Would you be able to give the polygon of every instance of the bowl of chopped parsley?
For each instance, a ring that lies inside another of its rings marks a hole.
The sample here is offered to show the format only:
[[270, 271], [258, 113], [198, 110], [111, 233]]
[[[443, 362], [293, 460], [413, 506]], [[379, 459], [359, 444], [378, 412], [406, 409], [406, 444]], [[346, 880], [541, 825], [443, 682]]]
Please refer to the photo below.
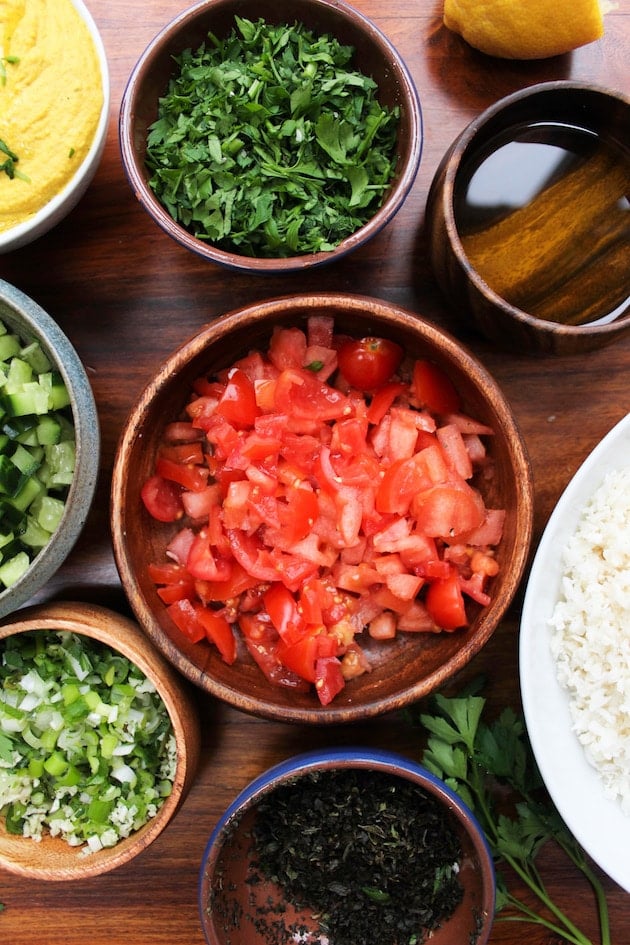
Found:
[[47, 583], [75, 546], [91, 508], [97, 484], [100, 444], [97, 408], [85, 367], [74, 347], [53, 318], [38, 303], [7, 282], [0, 280], [0, 619], [29, 601]]
[[479, 823], [460, 798], [425, 768], [390, 751], [343, 747], [313, 751], [281, 762], [252, 781], [238, 796], [218, 822], [206, 846], [200, 873], [199, 902], [201, 922], [208, 945], [224, 945], [237, 940], [256, 945], [302, 941], [340, 945], [398, 945], [402, 943], [451, 945], [455, 942], [482, 945], [488, 941], [494, 916], [495, 878], [492, 857]]
[[181, 13], [158, 34], [143, 53], [129, 78], [120, 109], [119, 130], [122, 161], [129, 183], [142, 206], [166, 234], [197, 255], [231, 269], [256, 272], [296, 271], [332, 262], [359, 247], [379, 232], [399, 211], [415, 179], [422, 150], [422, 116], [416, 88], [402, 58], [387, 37], [360, 12], [338, 0], [215, 0], [201, 3]]
[[20, 875], [47, 881], [67, 881], [99, 875], [123, 865], [145, 850], [167, 826], [188, 792], [196, 770], [199, 751], [199, 726], [195, 708], [181, 678], [160, 656], [133, 621], [105, 608], [78, 602], [55, 602], [23, 609], [11, 620], [0, 624], [0, 866]]

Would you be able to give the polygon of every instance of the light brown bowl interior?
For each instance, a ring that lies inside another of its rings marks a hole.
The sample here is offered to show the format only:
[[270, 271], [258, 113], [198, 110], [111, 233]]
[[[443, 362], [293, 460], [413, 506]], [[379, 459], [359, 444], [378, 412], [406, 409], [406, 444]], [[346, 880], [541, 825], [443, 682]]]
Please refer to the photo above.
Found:
[[[581, 83], [564, 80], [539, 84], [517, 92], [497, 102], [472, 121], [446, 152], [434, 176], [428, 195], [425, 220], [431, 264], [437, 281], [454, 310], [465, 320], [471, 320], [484, 336], [505, 348], [517, 351], [557, 355], [581, 353], [607, 345], [630, 332], [630, 309], [613, 321], [600, 324], [568, 325], [536, 317], [507, 302], [484, 281], [468, 259], [458, 230], [455, 206], [458, 183], [464, 176], [467, 168], [492, 140], [508, 129], [535, 122], [548, 122], [590, 130], [616, 143], [619, 149], [626, 152], [630, 133], [630, 100], [619, 93]], [[627, 248], [627, 264], [628, 292], [630, 292], [630, 248]], [[593, 277], [596, 281], [602, 275], [595, 270]]]
[[[390, 760], [366, 757], [353, 759], [336, 756], [319, 762], [306, 761], [289, 775], [273, 777], [265, 787], [248, 798], [225, 823], [207, 848], [200, 879], [200, 908], [207, 945], [227, 945], [238, 940], [239, 945], [262, 945], [269, 941], [269, 929], [278, 921], [287, 929], [306, 927], [317, 938], [318, 926], [309, 909], [298, 910], [290, 903], [286, 903], [280, 886], [266, 879], [251, 883], [250, 863], [252, 855], [251, 830], [257, 815], [257, 802], [291, 778], [303, 775], [308, 771], [359, 768], [373, 770], [410, 781], [445, 805], [460, 842], [462, 851], [460, 879], [464, 892], [464, 897], [450, 918], [430, 934], [431, 945], [463, 945], [468, 942], [483, 945], [488, 941], [494, 918], [494, 874], [490, 852], [468, 811], [454, 805], [440, 784], [422, 774], [417, 765], [414, 770], [400, 767]], [[283, 935], [278, 935], [277, 941], [284, 941]], [[283, 911], [276, 913], [275, 906]]]
[[[214, 321], [167, 359], [132, 411], [121, 437], [113, 471], [111, 521], [115, 557], [125, 590], [138, 621], [154, 643], [186, 677], [202, 688], [242, 710], [267, 717], [318, 724], [344, 722], [398, 708], [429, 693], [464, 666], [489, 639], [517, 589], [527, 557], [532, 527], [532, 480], [526, 451], [511, 411], [497, 384], [466, 349], [428, 322], [389, 303], [350, 295], [317, 294], [282, 298], [253, 305]], [[274, 325], [304, 325], [308, 315], [323, 312], [334, 316], [337, 329], [357, 336], [377, 334], [398, 341], [410, 356], [427, 356], [446, 369], [461, 393], [467, 411], [496, 430], [489, 447], [497, 472], [485, 495], [490, 507], [507, 508], [505, 533], [497, 555], [502, 568], [492, 587], [492, 604], [475, 614], [469, 627], [461, 632], [437, 634], [402, 634], [390, 644], [379, 643], [369, 648], [374, 670], [350, 682], [332, 704], [322, 709], [314, 694], [301, 694], [270, 686], [256, 666], [247, 657], [228, 667], [209, 645], [188, 643], [175, 627], [160, 600], [146, 570], [150, 561], [162, 561], [169, 528], [152, 521], [140, 501], [140, 487], [152, 472], [165, 424], [178, 416], [189, 395], [192, 381], [204, 372], [225, 367], [252, 348], [266, 348]]]
[[[401, 206], [416, 176], [422, 147], [421, 112], [415, 87], [406, 67], [389, 41], [368, 19], [348, 4], [318, 0], [216, 0], [196, 5], [178, 16], [152, 41], [131, 74], [121, 105], [119, 129], [122, 160], [132, 189], [143, 207], [166, 233], [189, 250], [203, 257], [231, 268], [264, 272], [297, 270], [328, 263], [369, 240], [391, 219]], [[163, 95], [174, 72], [173, 58], [189, 47], [195, 49], [205, 41], [209, 30], [218, 36], [227, 36], [233, 27], [235, 14], [255, 21], [261, 17], [271, 24], [300, 22], [316, 33], [329, 33], [343, 43], [354, 46], [353, 66], [374, 78], [378, 85], [379, 100], [388, 107], [400, 106], [401, 114], [398, 138], [396, 174], [389, 193], [380, 209], [369, 222], [343, 241], [334, 251], [277, 259], [253, 258], [218, 249], [204, 241], [197, 239], [176, 223], [156, 198], [148, 185], [149, 173], [145, 163], [148, 127], [157, 118], [158, 98]]]
[[165, 828], [174, 815], [188, 792], [196, 771], [200, 749], [200, 730], [195, 708], [183, 682], [168, 662], [164, 660], [134, 622], [105, 608], [81, 603], [54, 602], [21, 610], [12, 621], [0, 624], [0, 640], [17, 633], [40, 630], [64, 630], [87, 636], [110, 646], [135, 663], [155, 685], [168, 711], [177, 743], [177, 766], [171, 795], [166, 799], [156, 815], [140, 829], [114, 846], [89, 855], [81, 854], [81, 847], [72, 847], [61, 838], [45, 835], [40, 842], [7, 833], [3, 822], [0, 818], [0, 865], [12, 872], [40, 880], [67, 881], [95, 876], [109, 871], [130, 861], [148, 847]]

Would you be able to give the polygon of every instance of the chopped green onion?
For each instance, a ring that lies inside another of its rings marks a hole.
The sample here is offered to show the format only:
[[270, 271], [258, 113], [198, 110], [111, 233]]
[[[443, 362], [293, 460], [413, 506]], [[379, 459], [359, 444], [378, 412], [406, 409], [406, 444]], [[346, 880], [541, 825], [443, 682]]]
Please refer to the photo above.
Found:
[[171, 793], [176, 761], [175, 741], [168, 713], [152, 682], [131, 662], [96, 640], [67, 632], [42, 630], [14, 635], [5, 640], [0, 656], [0, 809], [8, 832], [38, 839], [46, 832], [63, 838], [72, 846], [84, 845], [86, 853], [112, 846], [154, 817], [166, 797]]

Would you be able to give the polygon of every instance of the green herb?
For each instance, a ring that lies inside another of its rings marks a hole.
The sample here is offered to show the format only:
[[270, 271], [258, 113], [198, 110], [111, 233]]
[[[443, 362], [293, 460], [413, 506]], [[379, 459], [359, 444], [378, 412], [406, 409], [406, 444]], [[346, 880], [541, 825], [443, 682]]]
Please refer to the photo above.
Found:
[[375, 80], [350, 68], [353, 50], [328, 35], [315, 35], [300, 24], [271, 25], [235, 17], [236, 26], [225, 40], [212, 36], [194, 52], [188, 48], [176, 60], [179, 70], [159, 104], [158, 118], [148, 131], [147, 164], [151, 171], [150, 185], [171, 216], [197, 236], [227, 250], [258, 257], [288, 256], [330, 250], [365, 223], [380, 206], [393, 177], [399, 109], [383, 107], [377, 100]]
[[306, 365], [306, 369], [316, 373], [323, 369], [324, 364], [322, 360], [315, 360]]
[[19, 160], [18, 155], [14, 153], [4, 141], [0, 138], [0, 153], [6, 154], [6, 159], [0, 165], [0, 172], [4, 171], [9, 178], [13, 180], [16, 175], [16, 170], [15, 166]]
[[4, 57], [0, 57], [0, 84], [4, 86], [6, 83], [7, 76], [6, 69], [6, 64], [16, 64], [20, 62], [19, 57], [11, 55]]
[[[573, 945], [592, 945], [591, 941], [553, 901], [537, 867], [536, 859], [541, 847], [550, 840], [554, 840], [591, 884], [597, 903], [602, 945], [611, 945], [607, 902], [600, 882], [588, 864], [584, 853], [547, 797], [526, 736], [524, 722], [509, 708], [504, 710], [496, 721], [489, 724], [480, 721], [486, 700], [473, 694], [454, 699], [438, 695], [434, 700], [436, 715], [420, 713], [420, 721], [430, 734], [422, 762], [459, 794], [475, 813], [485, 832], [497, 863], [506, 863], [535, 894], [544, 909], [539, 913], [510, 892], [502, 875], [498, 874], [497, 912], [507, 911], [498, 917], [505, 920], [530, 922], [542, 926]], [[514, 809], [511, 815], [499, 809], [507, 786], [515, 796]]]
[[[318, 917], [320, 932], [337, 945], [404, 945], [421, 942], [455, 910], [463, 895], [458, 876], [461, 848], [452, 823], [437, 801], [416, 785], [383, 772], [370, 772], [363, 769], [343, 769], [308, 774], [278, 789], [260, 801], [252, 831], [254, 846], [254, 869], [282, 887], [284, 897], [299, 909], [308, 908]], [[276, 921], [273, 940], [280, 941]], [[286, 941], [294, 941], [289, 930]], [[259, 882], [256, 872], [251, 882]]]
[[39, 631], [13, 635], [5, 640], [0, 657], [0, 727], [3, 748], [0, 758], [0, 813], [4, 817], [7, 832], [37, 839], [47, 830], [75, 846], [83, 844], [88, 852], [113, 845], [152, 818], [173, 786], [175, 749], [170, 720], [156, 688], [133, 663], [100, 642], [68, 632]]

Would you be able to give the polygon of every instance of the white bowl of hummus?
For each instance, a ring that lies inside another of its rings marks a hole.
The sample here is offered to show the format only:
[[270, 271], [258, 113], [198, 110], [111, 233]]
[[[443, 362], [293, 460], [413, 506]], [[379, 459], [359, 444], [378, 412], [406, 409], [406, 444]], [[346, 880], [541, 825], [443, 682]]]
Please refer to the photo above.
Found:
[[92, 17], [81, 0], [6, 0], [0, 22], [0, 254], [12, 251], [40, 237], [54, 226], [74, 208], [87, 189], [99, 165], [106, 139], [110, 97], [109, 70], [103, 42]]

